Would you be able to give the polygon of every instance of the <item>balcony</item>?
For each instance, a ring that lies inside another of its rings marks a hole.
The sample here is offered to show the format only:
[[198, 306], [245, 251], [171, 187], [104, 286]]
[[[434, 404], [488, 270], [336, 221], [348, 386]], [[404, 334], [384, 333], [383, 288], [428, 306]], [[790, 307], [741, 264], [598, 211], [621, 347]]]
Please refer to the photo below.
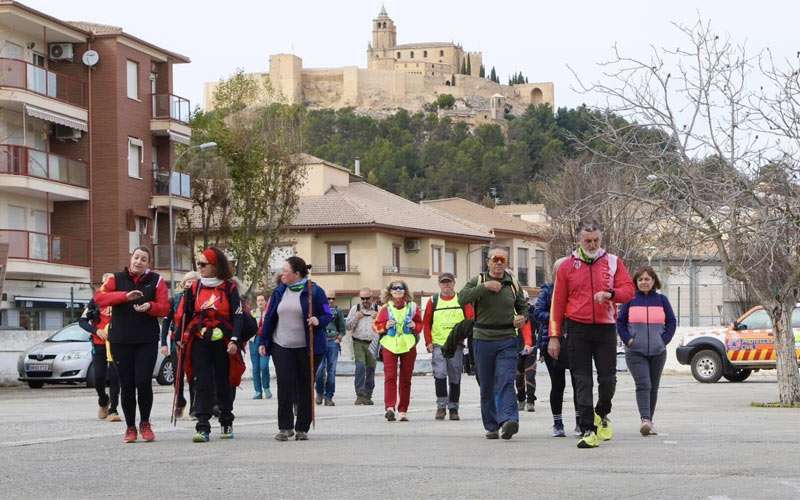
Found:
[[86, 86], [83, 82], [75, 78], [40, 67], [18, 59], [0, 58], [0, 101], [14, 102], [38, 107], [65, 115], [66, 117], [86, 122], [88, 118]]
[[57, 201], [72, 200], [89, 200], [88, 177], [88, 170], [85, 163], [24, 146], [0, 144], [0, 189], [20, 192], [27, 191], [46, 192], [53, 195], [53, 199]]
[[[175, 272], [187, 272], [193, 270], [192, 253], [190, 247], [183, 245], [174, 245], [174, 268]], [[155, 263], [154, 269], [159, 270], [170, 270], [170, 264], [169, 249], [170, 245], [166, 244], [158, 244], [154, 245]]]
[[191, 129], [189, 125], [191, 114], [190, 101], [184, 98], [170, 94], [151, 94], [152, 110], [151, 131], [154, 135], [169, 136], [171, 140], [185, 144], [189, 144], [191, 136]]
[[180, 172], [172, 172], [172, 176], [170, 180], [170, 172], [166, 170], [153, 169], [153, 195], [151, 199], [151, 208], [170, 207], [170, 201], [173, 209], [188, 210], [192, 209], [191, 190], [191, 175]]
[[424, 268], [413, 268], [390, 266], [383, 266], [383, 275], [393, 275], [415, 277], [422, 277], [426, 278], [430, 276], [429, 270]]
[[[312, 268], [312, 272], [317, 275], [334, 274], [359, 274], [359, 270], [358, 266], [337, 264], [332, 264], [328, 266], [319, 267], [315, 266]], [[282, 272], [282, 269], [277, 271]]]
[[32, 231], [8, 229], [0, 229], [0, 241], [9, 243], [9, 257], [8, 273], [18, 276], [45, 276], [69, 278], [84, 278], [88, 279], [90, 262], [90, 244], [88, 240]]

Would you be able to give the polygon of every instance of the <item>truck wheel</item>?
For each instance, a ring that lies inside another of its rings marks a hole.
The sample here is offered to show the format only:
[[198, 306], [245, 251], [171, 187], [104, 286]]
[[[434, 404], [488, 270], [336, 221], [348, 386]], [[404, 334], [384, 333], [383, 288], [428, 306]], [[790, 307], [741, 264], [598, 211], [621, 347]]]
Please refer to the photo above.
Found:
[[724, 378], [731, 382], [742, 382], [748, 378], [751, 374], [753, 370], [747, 369], [734, 369], [727, 373], [723, 374]]
[[723, 376], [723, 366], [721, 356], [715, 350], [709, 349], [704, 349], [693, 355], [691, 362], [691, 370], [694, 377], [698, 382], [705, 383], [715, 383]]

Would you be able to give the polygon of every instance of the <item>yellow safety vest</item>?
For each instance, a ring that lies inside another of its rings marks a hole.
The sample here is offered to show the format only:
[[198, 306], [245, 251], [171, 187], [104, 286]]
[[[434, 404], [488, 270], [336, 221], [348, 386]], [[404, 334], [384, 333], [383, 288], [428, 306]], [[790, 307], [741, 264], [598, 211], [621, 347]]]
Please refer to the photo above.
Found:
[[391, 301], [387, 305], [390, 316], [396, 323], [394, 330], [394, 335], [386, 334], [381, 337], [380, 343], [384, 348], [393, 353], [399, 355], [408, 352], [416, 346], [417, 338], [413, 333], [404, 333], [404, 327], [407, 317], [413, 317], [413, 310], [417, 305], [412, 302], [407, 303], [403, 309], [397, 309]]
[[464, 313], [456, 295], [449, 300], [445, 300], [439, 294], [434, 311], [432, 321], [431, 335], [433, 343], [440, 346], [444, 345], [448, 337], [454, 326], [464, 320]]

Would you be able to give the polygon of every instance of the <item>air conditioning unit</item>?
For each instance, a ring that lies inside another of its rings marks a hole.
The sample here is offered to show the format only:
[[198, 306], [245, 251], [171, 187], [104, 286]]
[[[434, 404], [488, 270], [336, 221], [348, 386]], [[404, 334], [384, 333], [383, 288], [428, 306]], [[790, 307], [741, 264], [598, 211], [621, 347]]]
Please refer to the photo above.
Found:
[[48, 49], [48, 55], [50, 60], [71, 61], [73, 60], [73, 45], [70, 43], [50, 43]]
[[404, 248], [406, 252], [417, 252], [421, 250], [421, 240], [417, 239], [404, 239]]
[[60, 141], [70, 141], [77, 142], [81, 139], [82, 135], [80, 130], [65, 126], [61, 125], [55, 125], [55, 138]]

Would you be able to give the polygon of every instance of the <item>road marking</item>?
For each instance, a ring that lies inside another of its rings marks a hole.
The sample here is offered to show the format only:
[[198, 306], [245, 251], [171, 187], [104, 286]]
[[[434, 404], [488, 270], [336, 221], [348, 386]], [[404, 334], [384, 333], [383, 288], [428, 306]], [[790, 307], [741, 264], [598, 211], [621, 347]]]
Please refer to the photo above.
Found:
[[662, 443], [669, 445], [676, 445], [679, 443], [676, 441], [666, 440]]

